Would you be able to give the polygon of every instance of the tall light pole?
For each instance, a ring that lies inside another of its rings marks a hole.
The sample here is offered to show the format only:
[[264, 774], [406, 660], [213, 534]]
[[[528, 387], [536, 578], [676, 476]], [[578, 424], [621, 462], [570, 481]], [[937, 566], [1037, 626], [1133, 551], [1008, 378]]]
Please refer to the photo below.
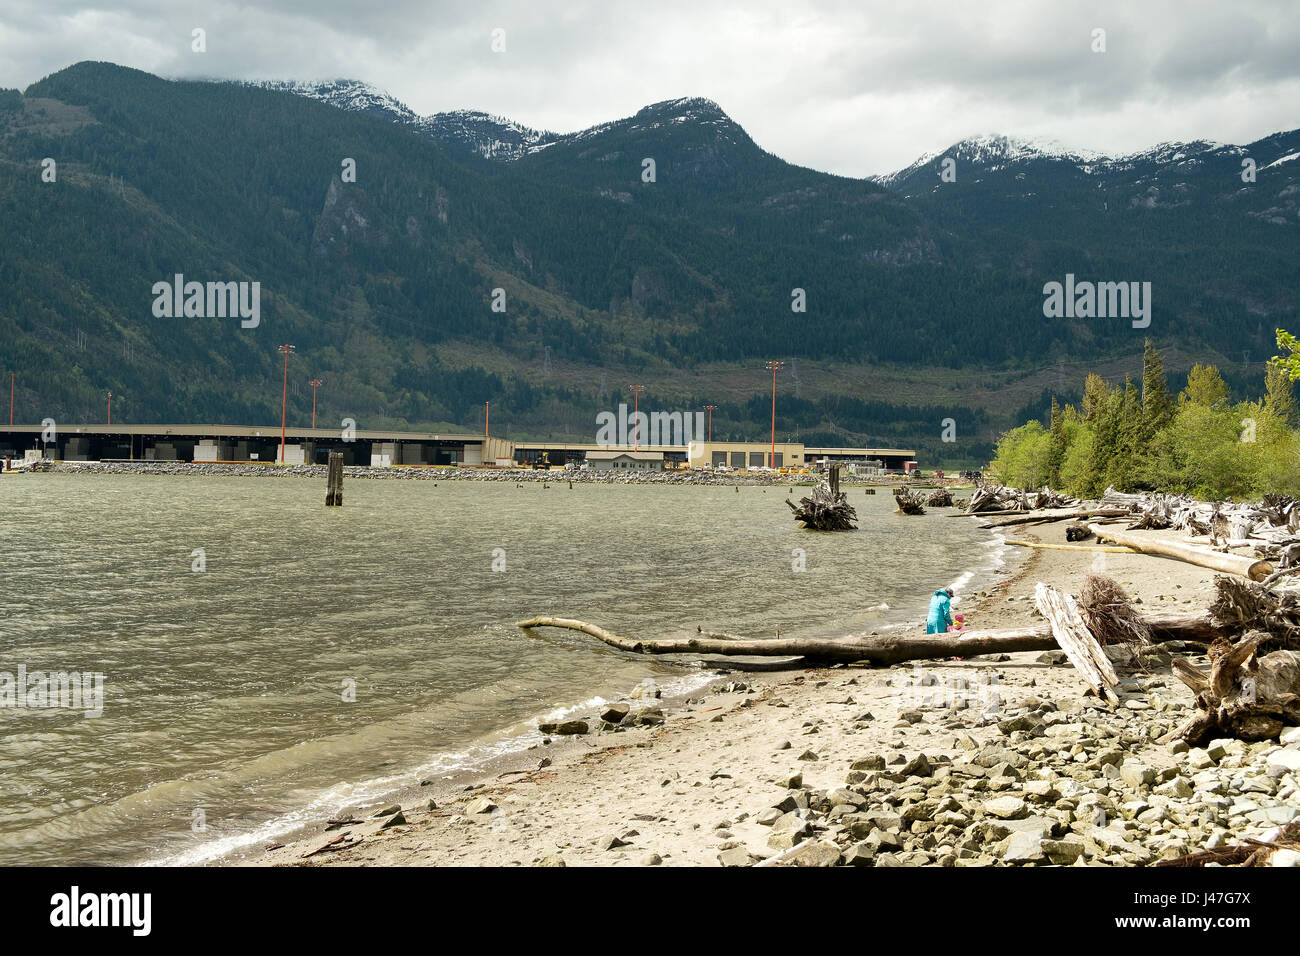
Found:
[[14, 398], [14, 374], [16, 373], [11, 372], [11, 398], [10, 407], [9, 424], [13, 426]]
[[312, 379], [309, 384], [310, 384], [313, 390], [313, 408], [312, 425], [313, 431], [316, 427], [316, 390], [323, 382], [318, 379]]
[[490, 437], [490, 401], [485, 401], [485, 426], [484, 433], [485, 439]]
[[634, 393], [634, 452], [639, 450], [639, 394], [645, 389], [645, 385], [634, 385], [630, 386]]
[[708, 411], [708, 442], [712, 443], [711, 430], [711, 419], [712, 411], [719, 407], [715, 405], [706, 405], [702, 407]]
[[280, 449], [280, 462], [285, 464], [285, 432], [287, 400], [287, 361], [289, 354], [296, 350], [293, 345], [285, 344], [280, 346], [278, 350], [284, 355], [284, 373], [282, 397], [282, 431]]
[[772, 360], [766, 363], [766, 368], [772, 370], [772, 421], [771, 444], [771, 452], [769, 464], [769, 468], [775, 469], [775, 408], [776, 386], [776, 373], [784, 367], [784, 362]]
[[111, 426], [111, 406], [112, 394], [110, 390], [107, 394], [107, 424]]

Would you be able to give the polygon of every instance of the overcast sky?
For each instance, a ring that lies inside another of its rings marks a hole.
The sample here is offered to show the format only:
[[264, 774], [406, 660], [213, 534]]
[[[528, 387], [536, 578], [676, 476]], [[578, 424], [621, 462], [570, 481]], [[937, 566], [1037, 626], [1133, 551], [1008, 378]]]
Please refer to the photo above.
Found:
[[[968, 135], [991, 132], [1041, 138], [1112, 153], [1131, 151], [1162, 141], [1202, 138], [1241, 144], [1300, 124], [1300, 1], [1209, 2], [1182, 0], [956, 0], [931, 3], [863, 0], [797, 0], [718, 3], [703, 0], [489, 0], [485, 2], [296, 0], [262, 3], [121, 0], [98, 4], [69, 0], [0, 0], [0, 86], [23, 88], [41, 77], [83, 59], [107, 60], [170, 77], [295, 79], [360, 78], [386, 90], [421, 114], [466, 107], [502, 114], [530, 126], [565, 132], [629, 115], [648, 103], [687, 95], [713, 98], [765, 148], [792, 162], [853, 177], [891, 171]], [[191, 51], [191, 30], [206, 29], [207, 52]], [[1105, 53], [1092, 52], [1096, 28], [1105, 29]], [[504, 30], [505, 52], [492, 52], [494, 29]]]

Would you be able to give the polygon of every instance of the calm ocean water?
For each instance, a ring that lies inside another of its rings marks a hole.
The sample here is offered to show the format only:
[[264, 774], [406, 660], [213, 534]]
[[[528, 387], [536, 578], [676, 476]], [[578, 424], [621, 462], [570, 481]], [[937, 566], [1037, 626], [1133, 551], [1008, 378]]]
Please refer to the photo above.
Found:
[[[630, 657], [573, 632], [525, 636], [513, 622], [540, 612], [582, 618], [630, 636], [684, 636], [697, 627], [753, 635], [838, 635], [923, 616], [930, 592], [943, 585], [986, 575], [1001, 561], [995, 538], [966, 521], [895, 516], [892, 496], [849, 491], [861, 518], [859, 533], [817, 534], [798, 529], [783, 501], [789, 489], [590, 485], [407, 481], [348, 481], [343, 509], [324, 508], [324, 480], [106, 476], [29, 475], [0, 477], [0, 672], [78, 671], [104, 674], [103, 716], [62, 709], [0, 708], [0, 864], [202, 862], [425, 777], [451, 774], [536, 740], [536, 717], [625, 693], [647, 678], [672, 691], [702, 683], [704, 672]], [[793, 572], [794, 548], [806, 551], [806, 572]]]

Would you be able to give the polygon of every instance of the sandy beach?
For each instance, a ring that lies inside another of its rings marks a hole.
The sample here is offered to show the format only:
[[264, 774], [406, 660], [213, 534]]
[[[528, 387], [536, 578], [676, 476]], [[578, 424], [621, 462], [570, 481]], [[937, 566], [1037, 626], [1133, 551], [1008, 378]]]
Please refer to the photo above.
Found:
[[[312, 833], [246, 862], [255, 865], [747, 865], [804, 843], [797, 863], [896, 865], [987, 865], [1006, 862], [1019, 829], [1040, 840], [1018, 863], [1137, 864], [1250, 835], [1294, 816], [1293, 778], [1273, 774], [1248, 805], [1185, 797], [1188, 790], [1223, 793], [1207, 781], [1264, 775], [1277, 745], [1228, 742], [1211, 754], [1153, 743], [1191, 704], [1191, 694], [1160, 665], [1120, 669], [1124, 701], [1114, 713], [1091, 696], [1075, 670], [1026, 651], [994, 660], [925, 662], [924, 669], [950, 686], [964, 676], [972, 687], [996, 674], [997, 713], [919, 701], [917, 691], [893, 685], [907, 681], [917, 664], [875, 669], [855, 666], [765, 674], [726, 674], [694, 699], [663, 703], [663, 723], [612, 732], [553, 738], [482, 779], [441, 793], [436, 786], [393, 807], [340, 807], [339, 818], [358, 822]], [[1013, 577], [961, 597], [958, 607], [979, 629], [1035, 622], [1031, 594], [1037, 580], [1075, 593], [1089, 568], [1115, 576], [1145, 610], [1196, 610], [1210, 602], [1214, 572], [1176, 561], [1136, 554], [1034, 549]], [[1018, 539], [1064, 543], [1063, 523], [1029, 532], [1010, 528]], [[1007, 725], [1039, 716], [1047, 718], [1046, 734], [1019, 733]], [[1114, 811], [1106, 828], [1091, 818], [1101, 807]], [[1004, 791], [1013, 811], [989, 805]], [[1092, 740], [1070, 747], [1085, 726]]]

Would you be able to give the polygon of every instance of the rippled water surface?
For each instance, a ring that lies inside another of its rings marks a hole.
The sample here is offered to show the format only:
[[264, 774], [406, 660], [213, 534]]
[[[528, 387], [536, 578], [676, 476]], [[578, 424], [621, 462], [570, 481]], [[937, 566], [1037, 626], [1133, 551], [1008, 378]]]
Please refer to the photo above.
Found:
[[[324, 508], [324, 482], [304, 479], [25, 475], [0, 477], [0, 672], [92, 670], [106, 675], [103, 716], [54, 709], [0, 708], [0, 860], [3, 864], [193, 862], [282, 833], [290, 825], [408, 782], [471, 765], [526, 739], [537, 716], [602, 696], [614, 698], [647, 678], [680, 687], [699, 672], [627, 656], [572, 631], [524, 635], [513, 622], [539, 612], [582, 618], [630, 636], [683, 636], [697, 627], [753, 635], [836, 635], [923, 615], [929, 593], [970, 571], [988, 571], [998, 559], [988, 533], [963, 520], [895, 516], [891, 496], [849, 492], [862, 520], [859, 533], [819, 534], [799, 530], [785, 505], [788, 489], [542, 484], [353, 480], [346, 483], [344, 508]], [[795, 549], [805, 549], [807, 571], [794, 573]], [[193, 571], [200, 548], [206, 570]]]

